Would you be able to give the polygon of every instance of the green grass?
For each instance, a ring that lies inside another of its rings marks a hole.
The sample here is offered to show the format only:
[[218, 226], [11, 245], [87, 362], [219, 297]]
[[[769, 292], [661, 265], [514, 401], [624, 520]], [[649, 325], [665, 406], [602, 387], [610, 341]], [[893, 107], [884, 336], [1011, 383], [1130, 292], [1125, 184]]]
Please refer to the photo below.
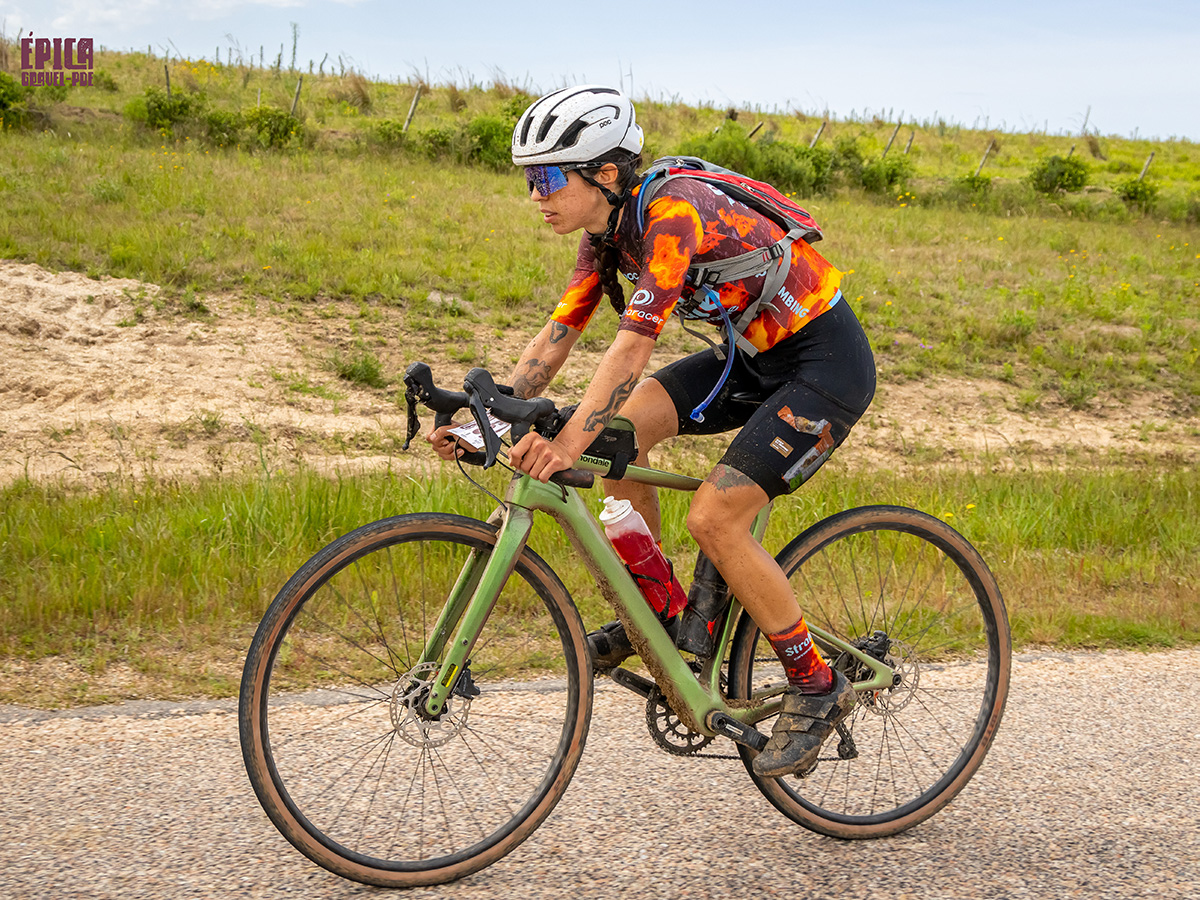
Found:
[[[429, 300], [432, 291], [469, 305], [475, 318], [499, 327], [534, 331], [555, 301], [572, 263], [575, 241], [554, 237], [537, 222], [516, 178], [479, 168], [450, 167], [362, 151], [353, 154], [308, 150], [272, 155], [200, 147], [189, 140], [150, 143], [133, 125], [120, 124], [109, 144], [48, 133], [0, 134], [0, 189], [9, 213], [0, 224], [0, 256], [99, 275], [137, 278], [166, 286], [185, 308], [198, 291], [231, 291], [281, 304], [348, 298], [402, 307], [413, 333], [440, 333], [460, 308]], [[1200, 281], [1200, 228], [1139, 217], [1116, 220], [1071, 217], [1044, 208], [1026, 216], [1004, 217], [957, 207], [911, 205], [844, 192], [808, 203], [829, 236], [819, 248], [849, 274], [843, 287], [871, 334], [885, 378], [922, 378], [940, 373], [1001, 378], [1053, 400], [1084, 407], [1097, 394], [1146, 390], [1173, 394], [1186, 411], [1200, 394], [1200, 334], [1194, 303]], [[466, 364], [482, 357], [471, 339], [449, 341]], [[99, 200], [96, 185], [124, 185], [117, 200]]]
[[[54, 655], [125, 660], [144, 669], [165, 652], [205, 641], [238, 651], [276, 591], [305, 559], [333, 538], [365, 522], [406, 511], [441, 510], [486, 517], [492, 502], [449, 469], [430, 468], [409, 474], [390, 473], [331, 479], [306, 470], [175, 483], [126, 484], [87, 494], [23, 480], [0, 491], [5, 514], [0, 523], [0, 653], [32, 658]], [[1149, 471], [1098, 469], [1065, 473], [997, 474], [980, 470], [929, 470], [917, 477], [848, 469], [826, 472], [795, 497], [779, 504], [765, 543], [774, 552], [807, 525], [842, 508], [880, 502], [916, 506], [946, 519], [968, 537], [990, 562], [1006, 597], [1018, 646], [1161, 647], [1200, 641], [1200, 606], [1195, 600], [1200, 579], [1200, 523], [1194, 517], [1200, 474], [1183, 466]], [[561, 574], [589, 624], [605, 620], [608, 612], [563, 536], [546, 521], [539, 521], [530, 543]], [[664, 495], [664, 544], [684, 572], [691, 569], [685, 531], [686, 495]], [[162, 674], [169, 690], [197, 689], [192, 671]], [[504, 478], [489, 473], [491, 489], [500, 491]], [[221, 693], [220, 682], [204, 689]]]

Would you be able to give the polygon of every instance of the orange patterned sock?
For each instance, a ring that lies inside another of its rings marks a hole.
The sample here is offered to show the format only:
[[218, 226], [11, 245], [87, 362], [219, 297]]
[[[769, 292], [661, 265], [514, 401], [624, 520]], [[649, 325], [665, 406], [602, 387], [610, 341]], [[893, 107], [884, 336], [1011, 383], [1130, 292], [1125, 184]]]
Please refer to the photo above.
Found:
[[789, 684], [800, 687], [802, 692], [808, 694], [823, 694], [829, 692], [833, 685], [832, 671], [825, 662], [813, 642], [803, 616], [794, 626], [782, 632], [766, 634], [785, 670]]

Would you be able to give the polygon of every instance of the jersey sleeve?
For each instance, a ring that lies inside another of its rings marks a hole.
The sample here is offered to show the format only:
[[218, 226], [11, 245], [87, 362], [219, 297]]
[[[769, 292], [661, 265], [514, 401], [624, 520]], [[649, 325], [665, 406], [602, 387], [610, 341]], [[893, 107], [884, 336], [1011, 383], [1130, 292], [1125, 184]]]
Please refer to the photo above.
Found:
[[595, 256], [590, 244], [585, 235], [581, 237], [574, 273], [550, 318], [577, 331], [583, 331], [598, 307], [603, 296], [599, 276], [595, 270]]
[[681, 296], [688, 268], [704, 237], [704, 229], [700, 215], [691, 203], [664, 193], [648, 203], [645, 233], [641, 239], [645, 256], [635, 290], [620, 321], [619, 329], [657, 338]]

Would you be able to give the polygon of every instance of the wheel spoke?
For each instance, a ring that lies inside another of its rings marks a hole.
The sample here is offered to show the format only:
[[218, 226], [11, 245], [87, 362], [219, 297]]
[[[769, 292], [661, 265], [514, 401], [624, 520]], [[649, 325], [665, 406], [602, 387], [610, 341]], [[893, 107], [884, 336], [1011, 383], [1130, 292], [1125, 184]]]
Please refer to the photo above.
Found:
[[[812, 829], [841, 837], [869, 837], [895, 833], [929, 817], [953, 797], [981, 762], [1006, 698], [1010, 651], [1007, 620], [992, 574], [960, 535], [930, 516], [896, 507], [872, 507], [840, 514], [816, 525], [782, 551], [779, 560], [792, 583], [808, 621], [891, 666], [897, 677], [892, 686], [863, 694], [846, 724], [858, 754], [852, 759], [840, 759], [836, 735], [823, 746], [816, 769], [805, 778], [755, 779], [756, 784], [784, 814]], [[731, 668], [731, 697], [761, 697], [764, 685], [783, 680], [780, 665], [769, 654], [756, 655], [758, 636], [751, 623], [743, 623], [736, 636]], [[869, 668], [846, 652], [829, 661], [845, 668], [852, 682], [869, 678]], [[748, 768], [753, 753], [741, 751]]]
[[[424, 712], [430, 683], [440, 666], [439, 659], [419, 664], [445, 602], [470, 556], [489, 552], [495, 541], [494, 527], [456, 516], [417, 513], [358, 529], [319, 553], [275, 599], [252, 646], [244, 679], [242, 732], [251, 780], [269, 815], [282, 832], [325, 866], [343, 873], [350, 858], [361, 881], [390, 886], [433, 884], [456, 878], [511, 851], [529, 832], [514, 826], [527, 818], [547, 816], [579, 761], [591, 706], [590, 659], [579, 659], [573, 648], [582, 643], [582, 625], [565, 589], [545, 564], [527, 550], [498, 598], [464, 668], [481, 692], [471, 698], [453, 691], [439, 717]], [[540, 687], [538, 676], [554, 678], [555, 687]]]

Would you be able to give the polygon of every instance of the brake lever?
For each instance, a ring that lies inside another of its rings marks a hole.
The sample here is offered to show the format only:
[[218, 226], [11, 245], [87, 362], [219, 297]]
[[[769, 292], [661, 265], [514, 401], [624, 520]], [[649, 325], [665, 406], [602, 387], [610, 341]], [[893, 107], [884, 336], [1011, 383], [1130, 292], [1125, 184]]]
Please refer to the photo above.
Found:
[[500, 438], [491, 427], [483, 397], [478, 393], [472, 391], [469, 395], [469, 407], [484, 441], [485, 459], [482, 468], [487, 469], [495, 465], [501, 446]]
[[405, 392], [407, 407], [407, 427], [406, 438], [401, 449], [405, 451], [409, 449], [412, 440], [420, 430], [420, 422], [417, 415], [418, 395], [412, 384], [407, 384]]

